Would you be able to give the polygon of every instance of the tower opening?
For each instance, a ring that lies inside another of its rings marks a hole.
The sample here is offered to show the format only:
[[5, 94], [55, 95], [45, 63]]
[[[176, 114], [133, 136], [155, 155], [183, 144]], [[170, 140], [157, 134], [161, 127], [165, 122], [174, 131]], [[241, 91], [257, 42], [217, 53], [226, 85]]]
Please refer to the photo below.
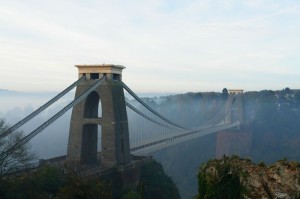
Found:
[[101, 155], [102, 149], [102, 126], [100, 125], [98, 125], [97, 134], [98, 134], [97, 139], [97, 157], [99, 161], [101, 161], [102, 153]]
[[88, 96], [85, 102], [84, 113], [84, 118], [97, 118], [102, 116], [102, 106], [101, 102], [100, 97], [97, 93], [98, 92], [92, 91]]
[[81, 150], [82, 158], [82, 163], [86, 164], [97, 163], [97, 149], [98, 125], [96, 124], [87, 124], [83, 126], [82, 133], [82, 146]]
[[115, 80], [120, 81], [121, 79], [121, 75], [119, 74], [113, 74], [113, 80]]
[[94, 80], [99, 79], [99, 73], [91, 73], [90, 76], [91, 79]]
[[99, 98], [98, 109], [98, 117], [102, 117], [102, 107], [101, 98]]

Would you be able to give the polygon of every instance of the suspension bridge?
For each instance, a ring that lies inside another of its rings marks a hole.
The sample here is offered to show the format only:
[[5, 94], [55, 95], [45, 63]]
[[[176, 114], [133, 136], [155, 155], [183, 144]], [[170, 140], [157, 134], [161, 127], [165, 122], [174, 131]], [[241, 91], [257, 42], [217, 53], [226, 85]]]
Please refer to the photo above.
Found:
[[[242, 95], [241, 91], [232, 91], [223, 107], [219, 110], [217, 114], [210, 118], [204, 123], [195, 128], [189, 128], [170, 120], [161, 114], [145, 102], [122, 81], [122, 71], [125, 67], [118, 65], [76, 65], [79, 72], [79, 78], [72, 84], [56, 96], [23, 119], [4, 131], [0, 133], [0, 140], [2, 140], [28, 122], [53, 104], [62, 97], [76, 87], [75, 99], [34, 130], [21, 139], [13, 146], [0, 152], [0, 156], [11, 153], [19, 147], [27, 143], [69, 110], [72, 109], [72, 112], [66, 158], [67, 161], [76, 161], [86, 165], [91, 164], [96, 164], [101, 167], [105, 168], [109, 168], [131, 164], [134, 156], [148, 156], [159, 151], [199, 137], [233, 128], [239, 128], [240, 124], [243, 120]], [[130, 98], [124, 96], [130, 96]]]

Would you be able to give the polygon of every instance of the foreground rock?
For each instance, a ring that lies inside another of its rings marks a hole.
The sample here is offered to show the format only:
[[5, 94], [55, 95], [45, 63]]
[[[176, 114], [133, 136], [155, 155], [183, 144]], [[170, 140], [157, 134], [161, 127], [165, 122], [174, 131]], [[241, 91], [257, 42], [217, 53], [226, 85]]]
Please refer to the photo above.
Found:
[[289, 162], [286, 160], [281, 160], [269, 166], [265, 166], [264, 163], [255, 164], [247, 159], [242, 159], [236, 156], [224, 157], [219, 160], [213, 160], [203, 165], [200, 169], [198, 176], [199, 188], [198, 187], [199, 193], [198, 198], [245, 198], [250, 199], [254, 198], [279, 199], [291, 199], [300, 198], [300, 163], [296, 162]]

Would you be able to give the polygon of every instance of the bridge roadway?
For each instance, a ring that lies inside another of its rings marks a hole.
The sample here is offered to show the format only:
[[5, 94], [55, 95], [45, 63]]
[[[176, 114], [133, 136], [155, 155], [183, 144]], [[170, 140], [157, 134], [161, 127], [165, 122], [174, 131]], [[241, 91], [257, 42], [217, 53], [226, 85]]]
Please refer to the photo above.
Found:
[[202, 128], [197, 130], [181, 132], [173, 133], [170, 135], [161, 136], [159, 139], [153, 140], [147, 140], [143, 143], [138, 146], [132, 147], [131, 150], [131, 154], [137, 155], [138, 154], [148, 155], [155, 152], [175, 145], [203, 136], [217, 132], [228, 129], [237, 128], [241, 125], [238, 121], [234, 123], [230, 124], [225, 124], [217, 126], [210, 126]]
[[[136, 167], [146, 161], [151, 159], [150, 155], [156, 152], [175, 145], [203, 136], [207, 135], [224, 130], [233, 128], [237, 128], [240, 126], [239, 121], [231, 124], [224, 124], [217, 126], [208, 126], [197, 130], [189, 131], [181, 131], [173, 134], [161, 136], [159, 141], [155, 140], [146, 140], [138, 146], [132, 147], [131, 152], [133, 160], [129, 165], [122, 165], [118, 167], [119, 170], [123, 170]], [[18, 170], [7, 174], [10, 175], [16, 175], [21, 172], [25, 170], [27, 171], [34, 170], [46, 164], [49, 165], [63, 165], [66, 160], [66, 155], [57, 157], [45, 160], [41, 160], [25, 165]], [[106, 173], [111, 171], [111, 168], [106, 168], [104, 164], [99, 167], [99, 164], [90, 164], [78, 166], [76, 171], [79, 175], [86, 176], [93, 176]], [[144, 156], [138, 156], [142, 154]]]

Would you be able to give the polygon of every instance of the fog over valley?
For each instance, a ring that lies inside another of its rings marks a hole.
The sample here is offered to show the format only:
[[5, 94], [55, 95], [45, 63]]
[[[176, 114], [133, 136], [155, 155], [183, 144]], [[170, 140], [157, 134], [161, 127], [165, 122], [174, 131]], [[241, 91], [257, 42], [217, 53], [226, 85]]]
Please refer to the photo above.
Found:
[[[286, 88], [278, 91], [265, 90], [253, 92], [245, 92], [243, 96], [244, 102], [245, 118], [245, 122], [237, 132], [233, 130], [216, 133], [195, 139], [163, 150], [153, 154], [154, 158], [160, 162], [168, 175], [170, 175], [178, 187], [182, 198], [190, 198], [197, 193], [197, 170], [200, 164], [210, 159], [222, 156], [224, 154], [235, 154], [252, 159], [255, 162], [263, 161], [268, 164], [282, 158], [286, 158], [290, 160], [300, 160], [300, 90]], [[216, 122], [215, 116], [222, 112], [226, 103], [226, 95], [221, 92], [205, 92], [178, 94], [141, 94], [143, 101], [155, 110], [167, 118], [177, 123], [192, 129], [200, 126], [209, 122]], [[40, 159], [45, 159], [63, 155], [66, 155], [71, 113], [71, 109], [47, 128], [32, 139], [31, 142], [32, 149], [38, 153]], [[0, 90], [1, 102], [0, 117], [4, 119], [11, 125], [20, 120], [40, 106], [51, 98], [55, 96], [55, 93], [23, 93]], [[58, 101], [29, 122], [21, 128], [25, 134], [29, 133], [56, 113], [66, 105], [73, 100], [74, 93], [70, 93]], [[127, 109], [129, 129], [141, 129], [141, 131], [137, 131], [138, 136], [146, 138], [148, 133], [152, 132], [155, 126], [140, 121], [138, 116]], [[136, 101], [128, 97], [129, 102], [139, 108], [141, 108]], [[136, 142], [136, 138], [132, 138], [132, 144]]]

